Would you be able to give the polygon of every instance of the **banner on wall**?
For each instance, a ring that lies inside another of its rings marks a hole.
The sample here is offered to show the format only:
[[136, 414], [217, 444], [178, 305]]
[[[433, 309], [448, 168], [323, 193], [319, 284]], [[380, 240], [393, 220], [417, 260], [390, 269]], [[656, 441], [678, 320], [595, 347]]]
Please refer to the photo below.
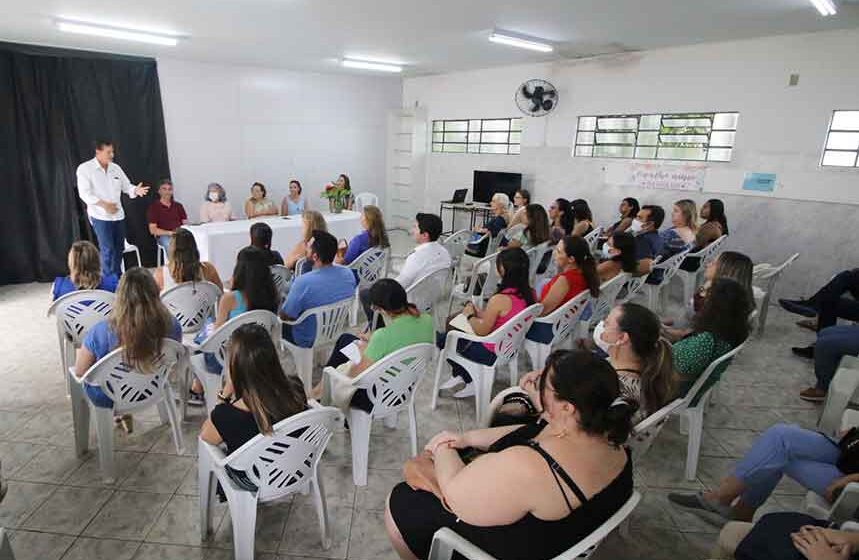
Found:
[[652, 189], [694, 191], [703, 191], [707, 167], [703, 164], [693, 163], [671, 164], [663, 162], [630, 162], [625, 165], [610, 169], [606, 179], [607, 183], [620, 186]]

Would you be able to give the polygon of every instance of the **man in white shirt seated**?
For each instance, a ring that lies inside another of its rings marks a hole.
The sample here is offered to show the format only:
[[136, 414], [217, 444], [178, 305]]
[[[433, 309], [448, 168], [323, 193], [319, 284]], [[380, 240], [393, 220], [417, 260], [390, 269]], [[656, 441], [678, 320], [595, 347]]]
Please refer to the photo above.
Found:
[[[423, 276], [441, 269], [450, 268], [452, 263], [451, 258], [446, 248], [438, 242], [443, 227], [441, 218], [437, 215], [426, 213], [418, 213], [415, 218], [415, 223], [410, 233], [417, 244], [414, 250], [409, 253], [396, 279], [398, 283], [406, 289]], [[360, 291], [360, 299], [368, 318], [368, 321], [372, 321], [373, 314], [369, 302], [369, 287]]]

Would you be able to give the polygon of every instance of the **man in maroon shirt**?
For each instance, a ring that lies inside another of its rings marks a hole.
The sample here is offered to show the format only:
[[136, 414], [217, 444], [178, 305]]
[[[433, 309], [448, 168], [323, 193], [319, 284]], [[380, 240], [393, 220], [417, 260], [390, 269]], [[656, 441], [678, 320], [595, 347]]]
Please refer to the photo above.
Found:
[[175, 230], [187, 222], [187, 216], [182, 204], [173, 200], [173, 185], [169, 179], [165, 179], [160, 182], [158, 189], [159, 199], [153, 202], [147, 210], [147, 219], [150, 233], [156, 237], [157, 243], [167, 251], [170, 239]]

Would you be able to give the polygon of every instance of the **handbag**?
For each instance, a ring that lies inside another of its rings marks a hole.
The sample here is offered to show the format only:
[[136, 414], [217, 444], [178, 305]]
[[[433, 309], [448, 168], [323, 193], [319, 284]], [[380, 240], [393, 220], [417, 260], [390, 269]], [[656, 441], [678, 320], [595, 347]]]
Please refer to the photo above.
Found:
[[859, 472], [859, 428], [851, 427], [838, 442], [840, 453], [839, 457], [836, 463], [837, 468], [844, 474], [851, 474]]

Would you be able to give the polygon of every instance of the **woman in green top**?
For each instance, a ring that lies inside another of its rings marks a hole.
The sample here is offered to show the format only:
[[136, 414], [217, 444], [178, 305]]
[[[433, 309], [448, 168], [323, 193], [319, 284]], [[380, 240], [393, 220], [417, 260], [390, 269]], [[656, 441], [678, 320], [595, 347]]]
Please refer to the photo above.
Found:
[[[349, 360], [340, 350], [356, 341], [361, 355], [361, 361], [351, 366], [347, 375], [354, 378], [371, 366], [388, 355], [407, 346], [422, 343], [434, 343], [434, 329], [432, 315], [420, 312], [413, 304], [408, 303], [407, 295], [404, 288], [395, 280], [387, 278], [378, 281], [370, 288], [369, 297], [371, 308], [384, 316], [386, 326], [366, 335], [357, 336], [347, 333], [341, 335], [326, 366], [338, 367]], [[360, 389], [352, 396], [350, 406], [368, 412], [372, 411], [372, 405], [364, 390]], [[313, 387], [312, 398], [320, 399], [323, 391], [322, 382]]]
[[[712, 283], [700, 312], [693, 319], [691, 332], [673, 345], [672, 349], [674, 365], [680, 379], [678, 390], [678, 397], [685, 396], [697, 380], [711, 363], [746, 340], [750, 332], [749, 315], [754, 306], [748, 297], [748, 290], [737, 282], [726, 278], [719, 278]], [[698, 392], [699, 396], [718, 381], [728, 364], [724, 362], [709, 378]]]

